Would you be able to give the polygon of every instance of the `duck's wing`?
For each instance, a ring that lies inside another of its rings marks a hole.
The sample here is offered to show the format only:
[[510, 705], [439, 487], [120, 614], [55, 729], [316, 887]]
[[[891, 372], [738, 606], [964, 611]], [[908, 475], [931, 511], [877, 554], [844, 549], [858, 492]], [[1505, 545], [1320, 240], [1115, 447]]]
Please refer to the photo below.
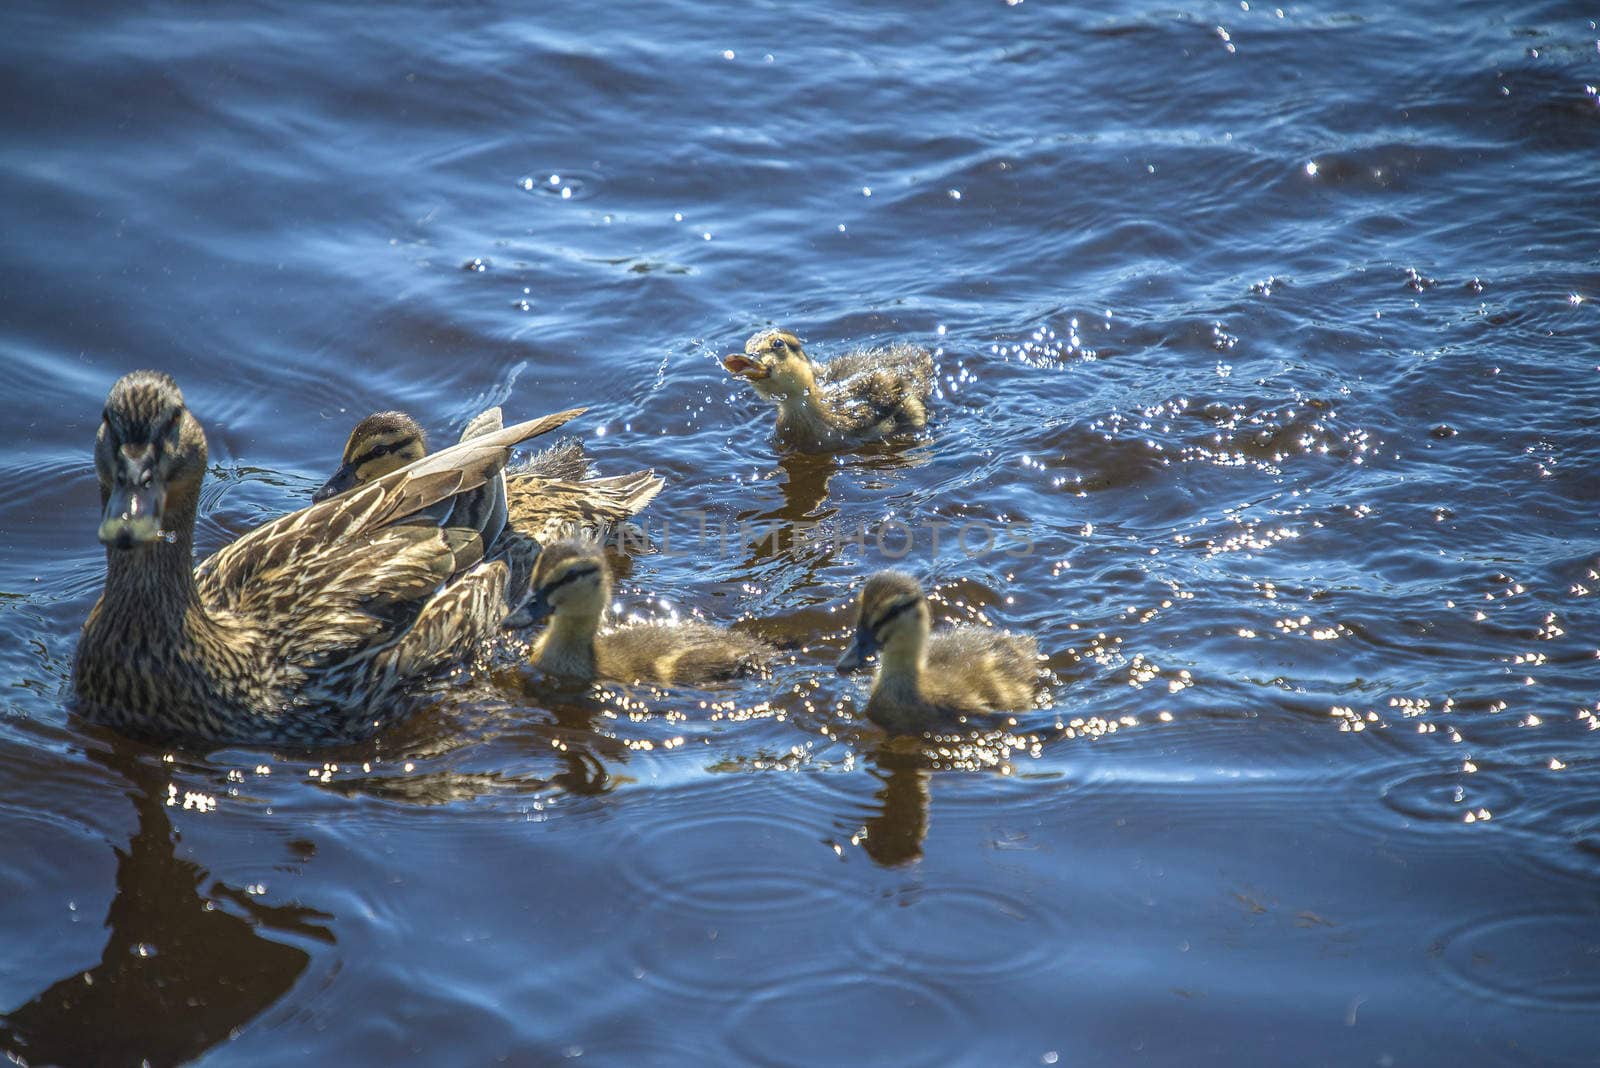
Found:
[[664, 486], [663, 480], [651, 471], [639, 471], [630, 474], [577, 481], [511, 476], [508, 487], [509, 522], [512, 529], [542, 540], [582, 532], [592, 537], [602, 537], [612, 527], [635, 515], [651, 502]]
[[479, 436], [497, 431], [503, 428], [503, 416], [502, 409], [498, 406], [494, 406], [483, 411], [473, 418], [464, 428], [458, 440], [463, 442]]
[[220, 550], [202, 564], [195, 575], [200, 596], [208, 608], [232, 612], [265, 628], [278, 629], [284, 616], [328, 613], [331, 619], [363, 614], [388, 617], [391, 609], [431, 595], [447, 579], [482, 560], [485, 530], [480, 524], [491, 518], [482, 509], [462, 508], [460, 499], [498, 476], [515, 444], [557, 428], [583, 412], [575, 409], [490, 432], [425, 457], [371, 483], [270, 522]]
[[[526, 475], [544, 478], [576, 481], [588, 478], [592, 473], [581, 439], [567, 437], [506, 468], [505, 475], [509, 478]], [[482, 412], [467, 424], [459, 438], [463, 441], [500, 428], [502, 424], [501, 408], [493, 407]]]
[[[445, 525], [467, 527], [482, 530], [485, 545], [492, 544], [506, 525], [507, 517], [506, 478], [503, 469], [477, 489], [457, 495]], [[502, 410], [496, 406], [485, 410], [468, 423], [458, 440], [464, 442], [500, 431], [503, 427]]]

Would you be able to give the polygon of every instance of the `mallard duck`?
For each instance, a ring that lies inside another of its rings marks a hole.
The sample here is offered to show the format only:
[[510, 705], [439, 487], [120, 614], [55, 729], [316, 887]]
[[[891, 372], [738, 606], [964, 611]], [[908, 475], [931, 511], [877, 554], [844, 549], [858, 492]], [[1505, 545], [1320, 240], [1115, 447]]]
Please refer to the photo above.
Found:
[[559, 427], [582, 412], [579, 408], [516, 425], [440, 451], [355, 490], [267, 523], [216, 552], [194, 569], [191, 557], [196, 510], [208, 455], [205, 434], [172, 378], [159, 372], [137, 371], [122, 377], [110, 391], [96, 438], [95, 461], [103, 507], [98, 536], [107, 549], [105, 587], [82, 629], [73, 672], [79, 708], [90, 718], [138, 735], [194, 742], [305, 745], [352, 740], [371, 735], [400, 714], [402, 689], [466, 659], [527, 599], [514, 577], [531, 566], [503, 551], [485, 554], [498, 535], [492, 517], [505, 511], [489, 490], [515, 444]]
[[836, 665], [841, 674], [858, 669], [873, 652], [880, 657], [867, 708], [868, 718], [893, 733], [910, 733], [953, 723], [967, 715], [1030, 708], [1039, 682], [1038, 648], [1034, 638], [975, 626], [954, 626], [931, 632], [931, 616], [924, 593], [917, 580], [901, 572], [885, 571], [872, 576], [862, 589], [853, 644]]
[[927, 402], [934, 384], [933, 359], [927, 350], [902, 343], [849, 353], [824, 364], [814, 363], [806, 354], [799, 339], [789, 331], [775, 329], [758, 332], [747, 340], [742, 354], [727, 355], [722, 362], [727, 371], [747, 379], [759, 395], [778, 406], [776, 439], [780, 446], [805, 452], [825, 452], [857, 446], [896, 432], [920, 428], [927, 423]]
[[587, 681], [601, 678], [627, 683], [641, 682], [695, 685], [719, 681], [758, 671], [777, 654], [773, 647], [758, 639], [698, 621], [670, 623], [636, 623], [604, 631], [598, 629], [611, 592], [610, 572], [603, 554], [594, 543], [568, 538], [546, 546], [535, 566], [528, 612], [532, 622], [549, 621], [532, 646], [529, 661], [546, 672]]
[[[648, 470], [612, 477], [592, 477], [581, 444], [568, 439], [520, 464], [508, 468], [502, 475], [510, 529], [515, 534], [544, 541], [579, 532], [601, 540], [615, 526], [641, 511], [659, 492], [664, 482]], [[313, 494], [313, 500], [321, 501], [377, 479], [427, 454], [426, 435], [421, 426], [406, 412], [392, 411], [372, 414], [356, 425], [347, 441], [338, 471]], [[500, 429], [501, 412], [497, 406], [479, 414], [463, 430], [461, 442]]]

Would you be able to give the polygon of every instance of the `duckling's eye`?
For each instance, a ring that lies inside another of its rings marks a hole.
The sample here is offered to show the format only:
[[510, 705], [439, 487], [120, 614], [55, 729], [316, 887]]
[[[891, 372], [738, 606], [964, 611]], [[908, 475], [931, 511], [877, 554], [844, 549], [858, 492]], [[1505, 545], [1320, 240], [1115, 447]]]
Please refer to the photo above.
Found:
[[787, 350], [786, 342], [781, 338], [774, 338], [772, 342], [771, 347], [774, 352], [783, 353]]

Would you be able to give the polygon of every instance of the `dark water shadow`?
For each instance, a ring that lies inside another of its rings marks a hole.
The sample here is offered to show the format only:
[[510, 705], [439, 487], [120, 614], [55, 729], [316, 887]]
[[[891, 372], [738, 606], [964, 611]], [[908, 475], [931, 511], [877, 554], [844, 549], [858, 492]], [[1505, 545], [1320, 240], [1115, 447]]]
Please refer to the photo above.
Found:
[[879, 806], [877, 814], [864, 820], [865, 836], [861, 845], [870, 858], [882, 867], [899, 867], [921, 859], [928, 830], [931, 800], [930, 785], [932, 770], [930, 763], [921, 751], [910, 751], [885, 742], [874, 752], [875, 774], [883, 784], [873, 795]]
[[62, 977], [30, 1001], [0, 1018], [0, 1049], [22, 1064], [178, 1064], [194, 1059], [224, 1041], [288, 992], [312, 959], [306, 950], [262, 935], [265, 931], [332, 944], [331, 915], [301, 906], [264, 906], [245, 890], [211, 879], [204, 867], [177, 856], [175, 835], [167, 814], [166, 769], [149, 761], [148, 751], [118, 740], [109, 751], [90, 751], [90, 758], [127, 783], [138, 823], [126, 849], [117, 849], [116, 889], [104, 921], [109, 934], [98, 965]]

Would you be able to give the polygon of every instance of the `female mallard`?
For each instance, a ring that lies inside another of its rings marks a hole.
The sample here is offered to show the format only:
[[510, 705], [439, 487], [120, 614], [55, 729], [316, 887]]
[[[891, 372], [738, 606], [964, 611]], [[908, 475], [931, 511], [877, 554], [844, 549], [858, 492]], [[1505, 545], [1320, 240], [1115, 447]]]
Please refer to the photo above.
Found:
[[[648, 470], [604, 478], [592, 477], [580, 442], [563, 441], [502, 474], [511, 531], [543, 541], [579, 532], [601, 539], [614, 527], [641, 511], [659, 492], [664, 482]], [[426, 455], [426, 436], [420, 425], [406, 412], [392, 411], [369, 415], [354, 428], [345, 447], [339, 470], [312, 496], [318, 502], [374, 480]], [[462, 441], [500, 429], [500, 408], [487, 409], [468, 424], [461, 436]]]
[[930, 612], [919, 582], [902, 573], [884, 570], [870, 578], [863, 588], [853, 644], [837, 664], [840, 673], [856, 670], [875, 651], [880, 658], [867, 709], [868, 718], [893, 733], [909, 733], [955, 722], [966, 715], [1031, 707], [1039, 680], [1038, 648], [1034, 638], [972, 626], [954, 626], [930, 633]]
[[809, 360], [795, 334], [781, 330], [765, 330], [748, 338], [743, 354], [728, 355], [722, 362], [728, 371], [747, 379], [759, 395], [778, 405], [776, 439], [780, 446], [806, 452], [825, 452], [857, 446], [899, 431], [920, 428], [926, 424], [928, 399], [935, 381], [932, 357], [926, 350], [902, 343], [850, 353], [822, 365]]
[[637, 623], [602, 632], [598, 628], [610, 596], [611, 580], [604, 556], [594, 544], [571, 539], [546, 545], [535, 566], [528, 612], [532, 622], [550, 620], [533, 645], [529, 660], [543, 671], [587, 681], [602, 678], [628, 683], [639, 682], [694, 685], [724, 680], [761, 670], [777, 654], [774, 648], [761, 640], [697, 621], [673, 623]]
[[501, 549], [486, 557], [505, 507], [492, 490], [514, 444], [564, 425], [581, 408], [520, 424], [459, 444], [348, 493], [270, 522], [223, 548], [193, 569], [192, 546], [196, 509], [207, 460], [206, 437], [171, 377], [142, 370], [122, 377], [110, 391], [97, 436], [95, 459], [104, 512], [99, 532], [107, 557], [105, 588], [84, 625], [77, 650], [73, 687], [86, 716], [138, 735], [203, 742], [305, 745], [360, 739], [397, 717], [403, 687], [460, 662], [522, 605], [529, 562]]

